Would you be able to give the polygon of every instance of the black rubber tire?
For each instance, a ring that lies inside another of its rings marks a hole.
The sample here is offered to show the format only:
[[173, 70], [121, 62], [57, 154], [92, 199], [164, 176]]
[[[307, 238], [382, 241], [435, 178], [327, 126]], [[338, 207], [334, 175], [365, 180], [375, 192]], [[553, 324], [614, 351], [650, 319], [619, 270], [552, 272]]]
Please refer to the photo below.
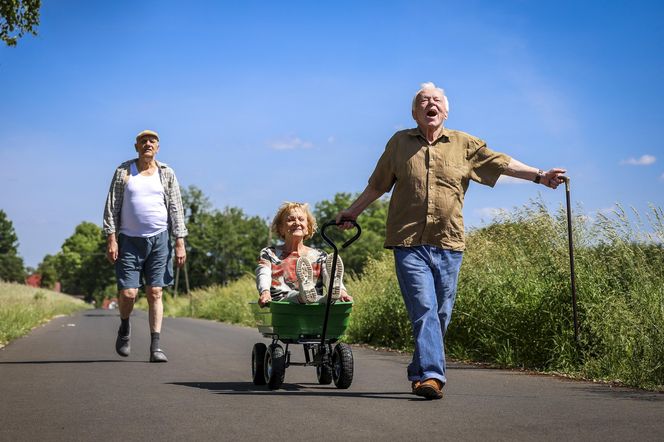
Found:
[[253, 348], [252, 353], [252, 378], [254, 385], [265, 385], [266, 383], [264, 366], [265, 360], [265, 355], [267, 350], [267, 346], [263, 343], [256, 343]]
[[328, 385], [332, 383], [332, 369], [327, 365], [317, 365], [316, 368], [316, 373], [319, 384], [324, 385]]
[[348, 389], [352, 383], [353, 378], [354, 364], [351, 347], [344, 343], [340, 343], [335, 346], [332, 357], [332, 375], [335, 386], [340, 389]]
[[284, 381], [285, 375], [285, 353], [282, 347], [278, 344], [272, 344], [266, 350], [264, 364], [264, 376], [268, 386], [272, 390], [280, 388]]

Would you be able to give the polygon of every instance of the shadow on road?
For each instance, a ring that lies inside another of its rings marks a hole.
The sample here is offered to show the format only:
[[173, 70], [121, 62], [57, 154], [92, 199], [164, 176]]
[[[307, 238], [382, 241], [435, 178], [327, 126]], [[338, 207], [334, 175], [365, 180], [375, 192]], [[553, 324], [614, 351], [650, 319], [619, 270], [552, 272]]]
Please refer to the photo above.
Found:
[[609, 385], [585, 386], [574, 388], [584, 393], [607, 397], [613, 399], [634, 400], [652, 402], [664, 402], [664, 392], [650, 392], [625, 388], [627, 387], [613, 387]]
[[133, 361], [119, 360], [115, 359], [113, 360], [103, 359], [101, 360], [63, 360], [29, 361], [12, 361], [0, 362], [0, 365], [12, 365], [10, 364], [19, 365], [24, 364], [28, 365], [33, 364], [73, 364], [96, 363], [113, 363], [117, 362], [130, 363], [150, 363], [146, 361]]
[[286, 383], [278, 390], [270, 390], [266, 387], [262, 386], [257, 386], [250, 382], [173, 382], [168, 384], [195, 388], [204, 389], [216, 394], [223, 394], [232, 395], [236, 394], [247, 395], [268, 395], [289, 396], [294, 395], [312, 397], [322, 396], [327, 397], [367, 398], [376, 399], [385, 399], [418, 401], [427, 399], [416, 397], [408, 392], [357, 392], [346, 390], [340, 390], [333, 387], [320, 386], [319, 384], [292, 384]]

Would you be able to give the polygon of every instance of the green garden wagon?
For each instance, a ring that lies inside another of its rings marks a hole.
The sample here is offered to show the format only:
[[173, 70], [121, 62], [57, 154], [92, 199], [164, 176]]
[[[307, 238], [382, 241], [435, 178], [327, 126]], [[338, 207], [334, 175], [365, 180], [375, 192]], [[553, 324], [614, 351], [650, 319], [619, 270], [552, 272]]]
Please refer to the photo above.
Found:
[[[252, 380], [255, 385], [267, 385], [271, 389], [278, 389], [283, 384], [286, 370], [290, 365], [315, 366], [318, 383], [325, 385], [333, 383], [340, 389], [348, 389], [352, 383], [354, 362], [351, 346], [337, 341], [347, 329], [352, 308], [352, 302], [332, 302], [329, 296], [326, 304], [298, 304], [286, 302], [274, 301], [262, 308], [255, 302], [251, 303], [258, 330], [263, 336], [272, 340], [271, 344], [257, 343], [253, 346], [252, 357]], [[326, 228], [337, 224], [334, 220], [322, 225], [321, 234], [325, 241], [333, 247], [334, 251], [331, 275], [335, 273], [338, 255], [338, 248], [325, 234]], [[293, 344], [303, 345], [304, 355], [304, 362], [292, 361], [289, 347]], [[357, 230], [356, 234], [342, 245], [342, 249], [354, 242], [361, 234], [360, 225], [350, 220]], [[332, 293], [334, 278], [330, 278], [328, 293]]]

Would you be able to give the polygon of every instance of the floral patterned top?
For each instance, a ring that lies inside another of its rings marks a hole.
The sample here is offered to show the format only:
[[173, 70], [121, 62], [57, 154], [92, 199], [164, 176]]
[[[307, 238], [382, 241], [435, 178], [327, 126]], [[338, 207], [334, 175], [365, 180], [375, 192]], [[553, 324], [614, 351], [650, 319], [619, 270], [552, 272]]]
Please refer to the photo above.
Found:
[[[298, 290], [296, 271], [296, 262], [300, 256], [296, 250], [286, 255], [282, 247], [279, 246], [275, 247], [267, 247], [261, 250], [256, 271], [256, 284], [259, 294], [266, 290], [270, 291], [273, 300], [278, 301], [290, 292]], [[328, 281], [327, 270], [325, 264], [328, 254], [324, 251], [308, 247], [306, 256], [312, 264], [313, 276], [316, 281], [316, 290], [322, 296], [324, 281]], [[342, 281], [341, 288], [345, 290], [345, 288]]]

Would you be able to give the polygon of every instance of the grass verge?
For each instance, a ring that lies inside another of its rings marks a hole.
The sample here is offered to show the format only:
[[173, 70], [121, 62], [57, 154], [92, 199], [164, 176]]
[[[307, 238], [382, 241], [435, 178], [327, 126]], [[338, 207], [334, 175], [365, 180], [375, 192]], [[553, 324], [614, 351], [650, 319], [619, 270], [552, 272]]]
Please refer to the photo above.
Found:
[[58, 315], [67, 315], [90, 307], [82, 301], [67, 295], [47, 290], [14, 283], [8, 283], [0, 281], [0, 348], [9, 342], [28, 333], [32, 329]]

